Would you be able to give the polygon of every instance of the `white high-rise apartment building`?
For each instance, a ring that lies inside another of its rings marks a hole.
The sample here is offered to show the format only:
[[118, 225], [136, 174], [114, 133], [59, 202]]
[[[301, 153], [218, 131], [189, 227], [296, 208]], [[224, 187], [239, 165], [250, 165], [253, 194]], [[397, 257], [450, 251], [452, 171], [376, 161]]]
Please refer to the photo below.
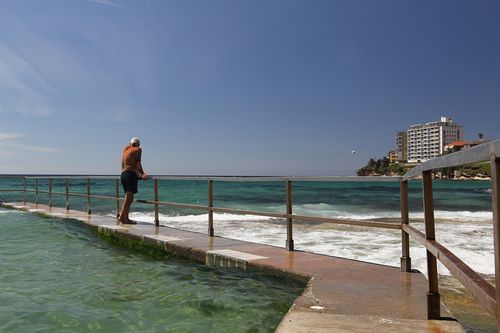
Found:
[[423, 162], [432, 158], [442, 155], [444, 151], [444, 146], [456, 141], [463, 140], [463, 127], [453, 122], [451, 118], [447, 117], [441, 117], [440, 121], [423, 124], [411, 125], [407, 132], [407, 145], [408, 163], [414, 163]]

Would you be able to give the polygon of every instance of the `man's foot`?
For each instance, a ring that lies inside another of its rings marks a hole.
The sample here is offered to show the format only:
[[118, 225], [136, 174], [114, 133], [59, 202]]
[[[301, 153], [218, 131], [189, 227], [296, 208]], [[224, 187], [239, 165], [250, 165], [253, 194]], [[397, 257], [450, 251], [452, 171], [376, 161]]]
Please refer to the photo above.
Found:
[[137, 224], [137, 222], [129, 219], [127, 218], [123, 218], [119, 216], [117, 219], [116, 223], [117, 225], [122, 224]]
[[137, 222], [132, 220], [128, 220], [124, 221], [121, 221], [122, 224], [137, 224]]

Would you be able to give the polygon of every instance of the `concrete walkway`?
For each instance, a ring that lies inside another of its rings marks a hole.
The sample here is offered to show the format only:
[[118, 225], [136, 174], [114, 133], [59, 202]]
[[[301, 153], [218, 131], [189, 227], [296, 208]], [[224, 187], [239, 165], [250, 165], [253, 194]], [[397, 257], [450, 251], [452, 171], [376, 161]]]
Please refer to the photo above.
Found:
[[[281, 322], [276, 331], [281, 333], [308, 332], [449, 332], [464, 332], [463, 328], [454, 320], [427, 320], [426, 304], [427, 281], [422, 273], [403, 273], [399, 268], [297, 251], [290, 252], [283, 248], [218, 237], [209, 237], [204, 234], [179, 230], [167, 227], [156, 227], [152, 224], [142, 223], [135, 225], [116, 225], [115, 218], [96, 215], [89, 215], [83, 212], [26, 203], [1, 203], [4, 207], [25, 210], [49, 216], [77, 219], [104, 232], [109, 232], [121, 237], [141, 240], [166, 248], [168, 252], [216, 266], [261, 269], [285, 275], [308, 282], [307, 287], [303, 294], [295, 300], [293, 305]], [[442, 304], [442, 316], [452, 317]]]

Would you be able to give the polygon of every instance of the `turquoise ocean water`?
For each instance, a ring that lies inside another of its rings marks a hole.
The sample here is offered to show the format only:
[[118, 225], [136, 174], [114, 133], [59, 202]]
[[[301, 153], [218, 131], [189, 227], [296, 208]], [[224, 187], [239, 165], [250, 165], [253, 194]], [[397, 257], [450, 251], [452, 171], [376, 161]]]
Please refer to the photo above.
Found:
[[294, 300], [303, 290], [303, 285], [256, 272], [245, 272], [234, 270], [221, 270], [174, 257], [154, 256], [121, 246], [99, 236], [93, 231], [76, 221], [41, 217], [33, 214], [0, 208], [0, 332], [20, 333], [29, 332], [224, 332], [273, 332]]
[[[494, 273], [491, 200], [491, 181], [453, 181], [437, 180], [433, 182], [436, 225], [436, 238], [476, 271], [489, 279]], [[400, 211], [399, 182], [309, 182], [295, 181], [293, 185], [293, 212], [297, 214], [360, 220], [367, 219], [399, 223]], [[395, 266], [398, 266], [401, 254], [401, 235], [400, 231], [302, 221], [295, 221], [294, 226], [295, 249]], [[284, 181], [272, 182], [230, 182], [214, 181], [214, 206], [221, 207], [284, 213], [286, 192]], [[215, 235], [285, 247], [286, 229], [283, 220], [258, 216], [216, 213], [214, 217]], [[207, 180], [159, 180], [159, 200], [172, 202], [207, 205]], [[160, 207], [160, 223], [177, 228], [206, 233], [208, 213], [204, 210]], [[423, 217], [421, 187], [421, 181], [411, 181], [410, 186], [410, 223], [423, 230]], [[417, 242], [411, 242], [412, 267], [426, 274], [426, 252]], [[131, 215], [133, 219], [152, 223], [154, 218], [152, 206], [146, 204], [134, 203]], [[108, 215], [116, 215], [116, 203], [112, 200], [92, 199], [92, 212]], [[115, 195], [115, 180], [92, 180], [92, 194]], [[453, 282], [447, 269], [440, 265], [439, 272], [454, 296], [458, 293], [466, 294], [460, 286]], [[140, 182], [138, 199], [153, 200], [153, 181]], [[0, 188], [23, 189], [22, 179], [0, 179]], [[86, 180], [70, 179], [70, 191], [86, 192]], [[472, 318], [466, 325], [472, 328], [472, 332], [490, 332], [487, 324], [478, 324]], [[85, 198], [71, 198], [71, 208], [85, 210], [87, 205]], [[23, 198], [21, 194], [5, 193], [0, 195], [6, 201]], [[53, 191], [64, 192], [64, 180], [54, 180]], [[64, 208], [64, 196], [53, 196], [53, 202]], [[47, 181], [40, 180], [39, 188], [47, 190]], [[40, 202], [48, 203], [48, 195], [40, 195]], [[34, 189], [34, 179], [29, 179], [27, 188]], [[27, 201], [34, 201], [34, 195], [30, 194]]]

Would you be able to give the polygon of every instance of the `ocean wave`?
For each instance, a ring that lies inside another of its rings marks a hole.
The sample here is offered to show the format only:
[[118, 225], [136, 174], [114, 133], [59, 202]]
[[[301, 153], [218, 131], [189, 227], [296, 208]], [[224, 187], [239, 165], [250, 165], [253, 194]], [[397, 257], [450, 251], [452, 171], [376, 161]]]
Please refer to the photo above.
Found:
[[[375, 212], [371, 211], [365, 212], [352, 212], [324, 203], [318, 204], [307, 204], [295, 207], [293, 214], [317, 217], [329, 217], [338, 219], [357, 220], [368, 220], [399, 219], [402, 214], [398, 211], [383, 211]], [[435, 218], [444, 221], [454, 221], [465, 222], [469, 221], [480, 222], [490, 222], [493, 216], [491, 211], [450, 211], [436, 210], [434, 213]], [[244, 214], [214, 213], [214, 220], [225, 221], [263, 221], [272, 220], [276, 218], [254, 215]], [[167, 221], [188, 221], [192, 222], [205, 221], [208, 219], [208, 214], [170, 215], [160, 214], [160, 219]], [[154, 220], [154, 212], [134, 212], [133, 214], [137, 219]], [[424, 219], [424, 212], [415, 212], [409, 214], [410, 219]], [[283, 209], [275, 209], [269, 207], [268, 211], [284, 214]]]
[[492, 193], [492, 189], [476, 189], [474, 190], [475, 192], [486, 193], [491, 194]]
[[[435, 213], [435, 217], [441, 219], [455, 221], [492, 221], [493, 216], [491, 211], [479, 211], [475, 212], [469, 211], [441, 211], [437, 210]], [[421, 215], [423, 219], [423, 212]]]
[[[392, 219], [401, 217], [401, 212], [397, 210], [390, 211], [386, 210], [381, 210], [377, 211], [367, 210], [366, 212], [360, 211], [353, 212], [351, 207], [336, 206], [324, 203], [319, 203], [317, 204], [307, 204], [295, 206], [293, 207], [294, 213], [301, 215], [338, 218], [343, 219], [366, 220], [387, 218]], [[436, 210], [434, 213], [436, 218], [445, 220], [460, 221], [483, 221], [492, 219], [492, 211], [450, 211]], [[417, 212], [413, 213], [410, 213], [410, 218], [423, 219], [425, 213], [421, 212]]]
[[[274, 218], [252, 215], [243, 215], [223, 213], [214, 213], [213, 216], [214, 220], [221, 221], [266, 221]], [[159, 220], [167, 222], [188, 222], [193, 223], [200, 222], [204, 222], [208, 221], [208, 214], [190, 215], [183, 215], [173, 216], [169, 215], [159, 214]], [[145, 212], [131, 212], [129, 216], [133, 219], [144, 222], [154, 222], [154, 212], [143, 213]], [[112, 214], [108, 214], [108, 216], [115, 216]]]
[[19, 214], [23, 213], [22, 211], [12, 210], [0, 210], [0, 214]]

